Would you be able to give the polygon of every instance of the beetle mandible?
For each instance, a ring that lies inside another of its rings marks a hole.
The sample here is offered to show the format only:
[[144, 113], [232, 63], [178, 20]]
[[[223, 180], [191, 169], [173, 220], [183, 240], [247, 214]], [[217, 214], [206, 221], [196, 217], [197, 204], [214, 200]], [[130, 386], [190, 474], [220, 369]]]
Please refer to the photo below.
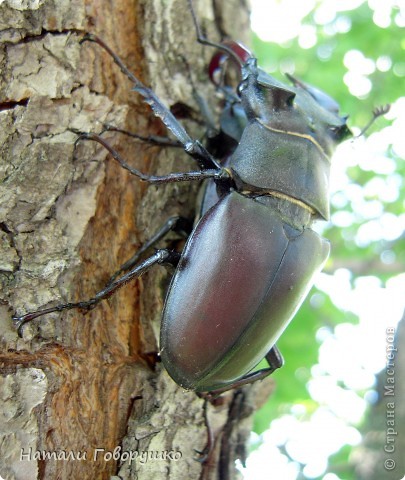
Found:
[[[163, 248], [141, 262], [138, 254], [124, 265], [108, 285], [90, 300], [60, 305], [14, 317], [20, 330], [25, 323], [47, 313], [73, 308], [89, 309], [133, 278], [137, 277], [156, 264], [173, 264], [176, 268], [166, 296], [161, 325], [160, 352], [163, 363], [170, 376], [183, 388], [203, 392], [218, 393], [263, 378], [281, 366], [284, 360], [274, 345], [300, 306], [312, 285], [314, 276], [321, 270], [329, 254], [329, 243], [310, 228], [313, 221], [329, 217], [328, 184], [331, 156], [336, 145], [350, 134], [345, 118], [339, 115], [337, 103], [323, 92], [287, 75], [292, 84], [287, 86], [258, 68], [256, 58], [241, 46], [233, 42], [219, 44], [209, 41], [202, 33], [189, 0], [199, 43], [218, 48], [220, 53], [214, 56], [210, 66], [211, 77], [227, 99], [221, 116], [219, 136], [207, 148], [189, 136], [185, 129], [154, 93], [137, 79], [103, 41], [93, 35], [86, 35], [82, 41], [93, 41], [108, 51], [121, 69], [134, 83], [134, 90], [141, 95], [189, 155], [197, 161], [200, 169], [196, 171], [159, 176], [146, 175], [131, 167], [98, 135], [82, 133], [81, 138], [97, 141], [106, 147], [118, 162], [136, 176], [152, 184], [182, 181], [206, 180], [197, 224], [189, 236], [181, 254]], [[240, 83], [235, 93], [221, 81], [214, 80], [215, 73], [223, 73], [222, 62], [227, 59], [235, 63], [240, 73]], [[170, 221], [141, 249], [142, 253], [173, 228], [181, 229], [181, 219]], [[264, 357], [270, 367], [257, 371], [252, 371]], [[209, 152], [223, 150], [219, 161]]]

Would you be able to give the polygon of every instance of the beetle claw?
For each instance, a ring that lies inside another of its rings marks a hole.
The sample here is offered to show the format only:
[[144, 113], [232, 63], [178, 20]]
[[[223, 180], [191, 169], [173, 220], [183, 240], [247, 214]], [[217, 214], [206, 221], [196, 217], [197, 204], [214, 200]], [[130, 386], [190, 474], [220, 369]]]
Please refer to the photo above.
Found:
[[207, 431], [207, 441], [206, 445], [202, 451], [195, 449], [194, 450], [199, 456], [199, 458], [195, 458], [196, 461], [203, 464], [207, 461], [209, 457], [212, 452], [214, 444], [213, 437], [213, 433], [208, 420], [207, 410], [207, 406], [209, 399], [205, 397], [203, 407], [204, 421]]
[[200, 457], [198, 458], [194, 458], [194, 460], [202, 464], [204, 464], [207, 460], [211, 452], [211, 449], [208, 448], [208, 446], [201, 451], [196, 449], [194, 449], [194, 452]]

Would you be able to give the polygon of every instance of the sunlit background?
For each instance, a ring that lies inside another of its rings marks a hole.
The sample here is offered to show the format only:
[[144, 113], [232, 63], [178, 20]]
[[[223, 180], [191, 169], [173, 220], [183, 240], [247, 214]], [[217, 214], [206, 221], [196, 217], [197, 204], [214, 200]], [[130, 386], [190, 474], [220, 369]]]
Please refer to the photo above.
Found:
[[238, 465], [246, 480], [294, 480], [299, 479], [348, 480], [359, 478], [353, 465], [355, 447], [361, 445], [363, 428], [371, 407], [378, 399], [377, 374], [386, 367], [387, 328], [396, 328], [405, 309], [405, 215], [404, 211], [405, 141], [405, 2], [392, 0], [251, 0], [252, 11], [253, 47], [262, 68], [281, 79], [279, 72], [287, 72], [321, 88], [338, 100], [345, 114], [350, 113], [349, 126], [356, 135], [368, 121], [375, 106], [391, 102], [391, 110], [385, 117], [377, 120], [365, 137], [343, 143], [334, 156], [331, 177], [331, 222], [319, 227], [324, 236], [332, 241], [332, 255], [303, 308], [279, 343], [288, 365], [275, 376], [277, 390], [257, 417], [251, 452], [245, 469]]

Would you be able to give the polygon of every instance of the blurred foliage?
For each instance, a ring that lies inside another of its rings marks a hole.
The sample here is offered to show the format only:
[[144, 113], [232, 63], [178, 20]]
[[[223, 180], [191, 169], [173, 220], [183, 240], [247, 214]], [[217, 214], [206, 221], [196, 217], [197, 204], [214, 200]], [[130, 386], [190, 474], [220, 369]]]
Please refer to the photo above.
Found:
[[[359, 131], [369, 120], [376, 106], [394, 102], [405, 94], [405, 31], [394, 23], [395, 7], [391, 12], [391, 25], [383, 29], [373, 22], [373, 11], [366, 1], [356, 9], [338, 12], [332, 23], [327, 25], [316, 25], [313, 11], [302, 21], [316, 30], [317, 44], [307, 49], [300, 48], [298, 37], [283, 45], [264, 42], [254, 35], [252, 50], [258, 58], [260, 66], [278, 79], [285, 80], [280, 72], [286, 71], [296, 77], [327, 92], [340, 104], [342, 113], [349, 114], [349, 126]], [[375, 215], [364, 216], [354, 209], [351, 199], [346, 191], [335, 192], [336, 200], [331, 203], [331, 214], [344, 211], [351, 216], [351, 221], [344, 227], [330, 223], [324, 227], [323, 235], [331, 241], [332, 250], [331, 257], [326, 266], [326, 272], [332, 273], [339, 268], [348, 268], [352, 273], [352, 281], [363, 275], [376, 275], [383, 283], [393, 276], [405, 270], [405, 239], [404, 232], [393, 239], [371, 238], [366, 242], [359, 242], [358, 233], [368, 222], [378, 221], [383, 213], [398, 218], [404, 214], [405, 206], [405, 163], [389, 142], [385, 155], [395, 166], [385, 171], [367, 163], [367, 159], [361, 159], [348, 168], [349, 185], [364, 187], [361, 194], [364, 205], [368, 202], [379, 202]], [[284, 368], [275, 373], [276, 391], [265, 406], [256, 414], [254, 429], [255, 433], [261, 433], [269, 427], [270, 421], [290, 412], [294, 404], [305, 405], [307, 418], [319, 405], [310, 397], [306, 385], [310, 378], [312, 366], [317, 363], [319, 343], [316, 339], [316, 333], [320, 327], [327, 325], [332, 327], [342, 322], [357, 322], [354, 315], [337, 309], [324, 293], [313, 290], [301, 309], [277, 344], [287, 361]], [[348, 71], [344, 63], [345, 54], [351, 50], [356, 50], [375, 62], [384, 57], [391, 66], [384, 72], [377, 69], [367, 75], [372, 85], [370, 92], [362, 97], [353, 96], [343, 80]], [[379, 195], [379, 189], [368, 188], [377, 180], [382, 186], [394, 181], [399, 195], [388, 198]], [[389, 115], [384, 118], [379, 118], [367, 133], [368, 136], [389, 127], [392, 122]], [[331, 464], [348, 465], [350, 447], [345, 447], [331, 459]], [[338, 23], [348, 25], [347, 32], [330, 34]], [[350, 472], [341, 473], [343, 479], [353, 479]], [[361, 145], [364, 139], [354, 140]]]
[[[307, 82], [324, 90], [340, 103], [342, 112], [350, 115], [349, 125], [366, 125], [372, 111], [376, 106], [391, 103], [404, 94], [405, 66], [404, 48], [405, 40], [403, 29], [392, 22], [390, 28], [381, 28], [373, 23], [373, 12], [367, 3], [363, 3], [359, 8], [338, 13], [331, 25], [316, 25], [313, 13], [304, 18], [303, 24], [310, 25], [316, 29], [317, 43], [312, 48], [304, 49], [300, 47], [298, 37], [283, 45], [263, 42], [257, 36], [253, 35], [252, 48], [262, 68], [275, 76], [277, 72], [287, 72]], [[360, 99], [351, 95], [343, 80], [344, 74], [348, 72], [343, 62], [345, 54], [351, 50], [360, 50], [366, 57], [376, 61], [381, 57], [390, 57], [393, 66], [386, 72], [382, 72], [377, 69], [369, 75], [372, 85], [372, 90], [366, 97]], [[335, 25], [344, 22], [350, 24], [350, 31], [343, 33], [333, 33]]]

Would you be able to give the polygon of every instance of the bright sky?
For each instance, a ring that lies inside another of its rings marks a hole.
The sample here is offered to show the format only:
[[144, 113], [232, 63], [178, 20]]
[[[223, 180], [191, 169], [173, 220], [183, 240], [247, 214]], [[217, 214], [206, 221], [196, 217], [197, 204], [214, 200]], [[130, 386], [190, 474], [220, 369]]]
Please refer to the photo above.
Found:
[[[325, 327], [317, 333], [318, 340], [323, 341], [319, 355], [319, 362], [313, 369], [308, 388], [313, 398], [322, 405], [307, 421], [301, 422], [296, 418], [305, 411], [305, 405], [295, 405], [292, 412], [272, 422], [271, 428], [262, 435], [263, 444], [249, 456], [246, 469], [240, 468], [246, 480], [269, 480], [269, 473], [276, 480], [296, 480], [298, 473], [298, 464], [288, 460], [279, 447], [283, 446], [296, 461], [306, 465], [304, 472], [308, 479], [323, 476], [323, 480], [340, 480], [335, 474], [325, 473], [329, 456], [339, 450], [344, 444], [355, 445], [362, 441], [355, 425], [361, 420], [367, 405], [366, 400], [355, 391], [367, 390], [366, 399], [374, 399], [375, 376], [386, 364], [386, 328], [396, 326], [405, 308], [405, 273], [394, 276], [383, 286], [377, 277], [369, 276], [359, 278], [352, 289], [349, 270], [339, 269], [333, 275], [321, 274], [316, 285], [325, 292], [342, 312], [342, 323], [333, 330]], [[351, 212], [337, 212], [331, 220], [343, 229], [358, 215], [365, 219], [356, 236], [356, 242], [360, 247], [377, 240], [395, 240], [405, 229], [405, 214], [398, 216], [382, 211], [381, 202], [368, 200], [375, 196], [387, 202], [397, 200], [402, 180], [395, 171], [395, 162], [385, 154], [390, 143], [397, 156], [405, 157], [405, 96], [393, 104], [389, 116], [393, 120], [393, 124], [365, 138], [343, 143], [334, 156], [331, 177], [331, 200], [337, 207], [351, 204]], [[302, 48], [312, 47], [316, 41], [316, 31], [310, 26], [301, 26], [301, 20], [316, 4], [316, 0], [252, 0], [252, 29], [264, 40], [282, 43], [298, 36]], [[343, 57], [347, 72], [343, 80], [354, 97], [366, 94], [372, 88], [368, 75], [376, 69], [387, 71], [392, 67], [390, 57], [381, 57], [376, 61], [366, 58], [361, 51], [351, 50]], [[319, 1], [315, 16], [316, 22], [342, 32], [350, 30], [350, 19], [335, 20], [337, 12], [356, 8], [366, 0], [325, 0]], [[391, 19], [391, 9], [395, 4], [401, 9], [393, 21], [405, 27], [405, 0], [369, 0], [369, 5], [374, 11], [374, 23], [382, 28], [389, 26]], [[388, 175], [385, 180], [375, 177], [362, 187], [349, 182], [346, 169], [357, 164], [363, 169]], [[344, 322], [345, 312], [351, 312], [359, 317], [359, 325]], [[380, 259], [388, 264], [396, 260], [388, 253]]]

